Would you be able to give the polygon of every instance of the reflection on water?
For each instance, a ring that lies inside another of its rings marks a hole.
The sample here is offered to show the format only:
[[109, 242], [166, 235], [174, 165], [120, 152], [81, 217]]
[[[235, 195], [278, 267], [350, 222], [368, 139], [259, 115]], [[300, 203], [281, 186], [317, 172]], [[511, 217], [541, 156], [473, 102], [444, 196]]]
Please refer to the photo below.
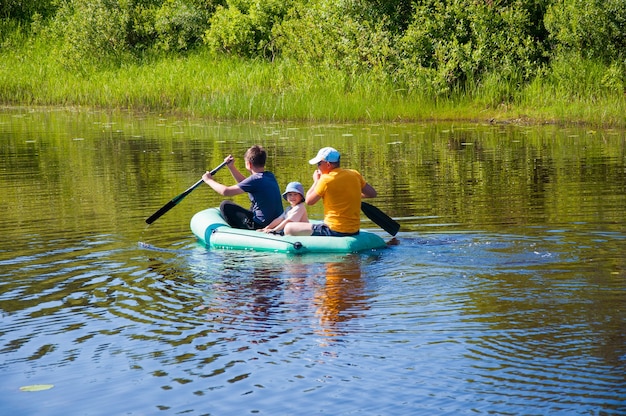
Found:
[[364, 282], [361, 277], [360, 259], [355, 255], [345, 257], [340, 261], [325, 263], [325, 278], [315, 290], [314, 303], [320, 324], [320, 334], [331, 339], [339, 338], [349, 330], [348, 321], [364, 316], [363, 311], [367, 309], [367, 297], [364, 291]]
[[[310, 414], [626, 414], [626, 291], [626, 227], [626, 166], [624, 132], [547, 127], [424, 125], [372, 126], [232, 125], [91, 114], [0, 112], [0, 185], [4, 192], [0, 222], [0, 407], [11, 414]], [[374, 253], [294, 256], [263, 253], [207, 250], [193, 241], [188, 222], [194, 211], [219, 204], [220, 198], [202, 187], [148, 228], [144, 218], [197, 180], [198, 175], [230, 153], [240, 154], [254, 141], [269, 148], [276, 176], [311, 183], [307, 156], [328, 142], [345, 151], [347, 164], [362, 171], [381, 193], [373, 203], [399, 220], [403, 228], [395, 240], [372, 227], [393, 245]], [[50, 383], [53, 389], [23, 393], [19, 387]]]

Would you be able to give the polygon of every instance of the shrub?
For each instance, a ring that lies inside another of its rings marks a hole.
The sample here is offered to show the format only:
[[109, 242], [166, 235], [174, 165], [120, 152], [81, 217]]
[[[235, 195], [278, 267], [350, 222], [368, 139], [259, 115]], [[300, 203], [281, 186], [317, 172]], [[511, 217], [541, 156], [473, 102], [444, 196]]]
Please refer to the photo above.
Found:
[[8, 19], [23, 22], [30, 22], [35, 14], [45, 18], [47, 18], [55, 13], [57, 1], [53, 0], [3, 0], [0, 3], [0, 19]]
[[425, 68], [430, 73], [434, 90], [439, 94], [446, 94], [468, 83], [477, 83], [483, 75], [496, 71], [502, 76], [517, 78], [520, 72], [525, 80], [530, 79], [547, 60], [544, 43], [545, 31], [541, 22], [542, 14], [533, 0], [521, 0], [506, 2], [476, 2], [468, 3], [460, 0], [443, 3], [436, 0], [428, 0], [416, 5], [413, 20], [402, 37], [398, 45], [400, 60], [397, 76], [411, 88], [422, 86]]
[[393, 36], [388, 30], [388, 23], [386, 19], [374, 22], [363, 16], [364, 10], [352, 7], [345, 3], [329, 6], [324, 2], [314, 4], [302, 5], [294, 8], [281, 24], [276, 26], [273, 32], [276, 49], [286, 58], [297, 62], [318, 65], [333, 69], [338, 69], [349, 75], [372, 72], [381, 76], [389, 67], [395, 56], [393, 48]]
[[88, 2], [78, 1], [68, 1], [63, 3], [58, 11], [52, 28], [54, 34], [60, 38], [59, 53], [59, 58], [65, 67], [74, 70], [79, 70], [86, 64], [103, 64], [107, 63], [118, 64], [128, 57], [129, 48], [126, 41], [129, 16], [126, 10], [122, 9], [115, 0], [93, 0]]
[[622, 0], [556, 0], [547, 11], [545, 21], [550, 34], [550, 38], [557, 52], [574, 52], [585, 58], [599, 59], [606, 63], [614, 61], [623, 61], [626, 57], [626, 1]]
[[275, 24], [280, 22], [291, 6], [291, 1], [271, 0], [255, 0], [247, 2], [243, 0], [229, 0], [226, 7], [218, 6], [210, 21], [210, 26], [204, 35], [204, 41], [212, 51], [247, 57], [274, 57], [275, 51], [271, 35]]
[[250, 57], [255, 55], [256, 49], [255, 36], [253, 24], [249, 16], [236, 7], [226, 7], [219, 6], [210, 20], [210, 27], [205, 33], [203, 40], [213, 52], [232, 54], [237, 56]]
[[118, 65], [125, 61], [133, 61], [141, 52], [150, 50], [165, 51], [185, 51], [194, 47], [201, 42], [201, 35], [208, 25], [208, 17], [220, 0], [183, 0], [61, 0], [59, 8], [52, 23], [50, 32], [59, 42], [58, 50], [61, 61], [67, 68], [78, 69], [86, 65]]
[[194, 7], [194, 5], [181, 0], [166, 0], [155, 14], [155, 19], [154, 28], [157, 35], [156, 48], [168, 51], [181, 51], [189, 49], [202, 41], [202, 34], [208, 26], [208, 21], [209, 15], [208, 10]]

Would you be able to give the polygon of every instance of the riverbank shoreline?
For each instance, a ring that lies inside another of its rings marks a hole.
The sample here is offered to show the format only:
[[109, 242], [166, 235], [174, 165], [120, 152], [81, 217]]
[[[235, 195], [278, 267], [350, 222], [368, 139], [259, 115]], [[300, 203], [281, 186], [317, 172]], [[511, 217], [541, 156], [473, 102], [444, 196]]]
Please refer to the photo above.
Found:
[[150, 115], [157, 115], [165, 119], [170, 118], [196, 120], [210, 120], [218, 122], [285, 123], [326, 123], [343, 124], [360, 123], [393, 124], [436, 123], [453, 123], [491, 125], [538, 126], [543, 125], [570, 126], [610, 129], [626, 129], [626, 122], [622, 125], [603, 125], [587, 120], [571, 120], [549, 119], [513, 116], [491, 113], [487, 114], [482, 117], [477, 116], [469, 117], [450, 117], [398, 118], [387, 120], [369, 120], [364, 118], [351, 120], [313, 119], [293, 119], [287, 118], [281, 119], [260, 117], [256, 119], [215, 117], [197, 114], [192, 111], [171, 110], [167, 111], [159, 111], [147, 109], [117, 108], [110, 108], [91, 106], [64, 106], [42, 105], [33, 106], [25, 105], [11, 105], [1, 104], [0, 111], [5, 112], [25, 113], [32, 112], [47, 112], [58, 111], [70, 113], [104, 113], [114, 115], [118, 115], [142, 117]]
[[148, 62], [130, 64], [119, 67], [83, 67], [80, 72], [69, 71], [38, 48], [0, 52], [4, 62], [13, 62], [12, 66], [0, 65], [0, 106], [8, 108], [65, 109], [72, 111], [97, 111], [163, 114], [178, 117], [231, 121], [333, 123], [382, 123], [457, 122], [532, 125], [550, 124], [565, 125], [584, 125], [593, 128], [626, 128], [626, 95], [589, 87], [586, 94], [565, 90], [561, 84], [551, 84], [549, 80], [538, 78], [524, 85], [492, 84], [477, 84], [470, 88], [438, 97], [417, 89], [409, 91], [401, 89], [389, 80], [377, 78], [375, 74], [347, 75], [341, 71], [317, 68], [301, 68], [289, 61], [267, 62], [225, 57], [217, 58], [205, 52], [198, 52], [182, 58], [165, 57]]

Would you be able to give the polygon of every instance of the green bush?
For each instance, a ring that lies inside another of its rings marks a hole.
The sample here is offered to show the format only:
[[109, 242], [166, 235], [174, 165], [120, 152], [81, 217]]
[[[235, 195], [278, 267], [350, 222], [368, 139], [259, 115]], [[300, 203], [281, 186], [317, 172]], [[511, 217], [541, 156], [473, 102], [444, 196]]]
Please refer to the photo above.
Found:
[[92, 0], [88, 2], [77, 0], [64, 2], [57, 13], [52, 29], [54, 34], [60, 39], [59, 50], [59, 58], [65, 67], [74, 70], [80, 70], [85, 64], [92, 65], [112, 64], [117, 65], [129, 57], [129, 46], [127, 42], [127, 28], [130, 22], [128, 10], [123, 9], [116, 0]]
[[246, 57], [272, 57], [276, 54], [271, 35], [275, 24], [279, 23], [287, 13], [291, 6], [291, 1], [273, 0], [255, 0], [251, 1], [239, 0], [229, 0], [226, 7], [218, 6], [210, 21], [210, 26], [204, 35], [204, 41], [212, 51]]
[[219, 0], [62, 0], [48, 32], [57, 41], [60, 60], [67, 68], [79, 69], [87, 65], [103, 66], [120, 64], [134, 61], [146, 51], [159, 51], [176, 52], [185, 51], [201, 44], [202, 34], [207, 29], [210, 13], [219, 5]]
[[606, 63], [626, 60], [626, 1], [622, 0], [555, 0], [548, 10], [545, 19], [554, 47], [558, 53], [567, 53], [572, 52], [586, 58], [599, 59]]
[[409, 0], [361, 0], [353, 2], [352, 8], [358, 10], [363, 19], [373, 22], [377, 22], [386, 21], [386, 30], [394, 34], [400, 34], [404, 32], [410, 23], [414, 7], [417, 2]]
[[210, 20], [210, 27], [205, 33], [203, 40], [213, 52], [223, 53], [246, 57], [250, 57], [256, 55], [256, 49], [255, 36], [253, 24], [249, 16], [236, 7], [226, 7], [219, 6]]
[[388, 23], [386, 19], [375, 22], [369, 20], [362, 15], [363, 10], [348, 6], [344, 3], [330, 7], [325, 3], [321, 2], [316, 4], [299, 5], [291, 11], [281, 24], [276, 26], [273, 33], [276, 47], [283, 57], [302, 63], [321, 66], [332, 69], [338, 69], [349, 75], [371, 72], [380, 76], [389, 68], [394, 59], [395, 53], [393, 49], [394, 37], [388, 30]]
[[0, 3], [0, 19], [5, 19], [16, 20], [22, 22], [30, 22], [35, 14], [46, 18], [54, 14], [55, 13], [57, 1], [53, 0], [2, 0]]
[[18, 47], [24, 43], [28, 37], [27, 27], [16, 20], [0, 19], [0, 49], [9, 49]]
[[446, 94], [459, 89], [467, 83], [476, 84], [486, 74], [497, 72], [501, 78], [522, 76], [526, 80], [531, 79], [547, 60], [543, 38], [544, 30], [541, 21], [542, 15], [537, 9], [535, 2], [528, 0], [510, 1], [508, 5], [492, 2], [467, 2], [458, 0], [445, 3], [435, 0], [426, 0], [416, 6], [412, 21], [397, 46], [400, 58], [397, 77], [411, 89], [424, 88], [424, 73], [431, 77], [432, 90], [437, 94]]
[[155, 15], [155, 19], [154, 28], [157, 35], [156, 48], [168, 51], [181, 51], [190, 49], [202, 41], [202, 34], [208, 26], [209, 12], [205, 9], [199, 8], [189, 3], [182, 0], [166, 0], [158, 10]]

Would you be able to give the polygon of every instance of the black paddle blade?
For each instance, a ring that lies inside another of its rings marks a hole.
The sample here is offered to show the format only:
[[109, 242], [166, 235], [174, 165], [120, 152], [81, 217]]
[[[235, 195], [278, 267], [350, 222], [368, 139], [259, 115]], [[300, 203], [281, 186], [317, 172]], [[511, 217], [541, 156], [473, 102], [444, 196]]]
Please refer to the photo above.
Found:
[[379, 209], [372, 205], [365, 202], [361, 202], [361, 209], [364, 214], [372, 221], [380, 227], [394, 237], [397, 234], [400, 228], [400, 224], [395, 221]]
[[163, 215], [174, 207], [184, 198], [189, 194], [195, 189], [203, 183], [203, 179], [201, 179], [193, 185], [182, 193], [175, 197], [162, 207], [156, 212], [147, 219], [146, 218], [146, 223], [149, 224], [153, 223], [157, 219]]
[[177, 201], [172, 200], [162, 207], [148, 218], [144, 221], [148, 224], [151, 224], [167, 212], [177, 205]]

